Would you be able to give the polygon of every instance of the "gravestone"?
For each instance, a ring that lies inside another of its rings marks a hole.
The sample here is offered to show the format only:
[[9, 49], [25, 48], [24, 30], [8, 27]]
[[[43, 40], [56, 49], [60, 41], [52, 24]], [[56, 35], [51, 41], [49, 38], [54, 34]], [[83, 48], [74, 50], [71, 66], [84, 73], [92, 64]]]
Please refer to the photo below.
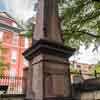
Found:
[[35, 27], [35, 31], [33, 34], [33, 42], [32, 47], [31, 47], [23, 53], [25, 57], [29, 62], [30, 64], [28, 76], [28, 85], [26, 91], [26, 98], [30, 100], [51, 100], [54, 98], [64, 98], [71, 97], [71, 85], [70, 80], [69, 65], [68, 58], [74, 53], [75, 49], [69, 47], [65, 47], [63, 44], [62, 38], [61, 35], [59, 19], [58, 14], [57, 0], [38, 0], [38, 6], [36, 23]]

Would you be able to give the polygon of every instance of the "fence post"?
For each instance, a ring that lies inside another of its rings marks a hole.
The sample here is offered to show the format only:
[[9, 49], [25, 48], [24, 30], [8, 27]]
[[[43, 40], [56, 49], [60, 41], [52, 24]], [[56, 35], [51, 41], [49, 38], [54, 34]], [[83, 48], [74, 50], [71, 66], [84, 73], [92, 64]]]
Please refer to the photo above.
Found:
[[23, 81], [24, 79], [23, 84], [23, 92], [26, 96], [27, 86], [28, 74], [28, 72], [29, 68], [27, 67], [23, 69], [23, 77], [24, 77]]
[[81, 70], [80, 69], [79, 71], [80, 77], [82, 74]]
[[97, 77], [97, 73], [95, 69], [94, 74], [96, 79]]

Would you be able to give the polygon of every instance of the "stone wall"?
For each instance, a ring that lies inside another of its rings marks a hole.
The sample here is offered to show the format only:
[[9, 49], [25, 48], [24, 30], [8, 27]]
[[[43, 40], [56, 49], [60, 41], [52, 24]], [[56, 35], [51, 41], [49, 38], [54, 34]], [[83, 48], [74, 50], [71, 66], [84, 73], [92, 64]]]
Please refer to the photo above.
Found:
[[73, 84], [72, 88], [73, 86], [73, 95], [75, 99], [76, 97], [76, 100], [100, 100], [100, 78], [97, 78], [93, 79], [88, 79], [81, 83], [77, 84]]
[[75, 97], [75, 100], [100, 100], [100, 90], [90, 91], [76, 91], [78, 90], [74, 91], [75, 92], [73, 96], [74, 99]]
[[94, 91], [90, 92], [82, 92], [80, 95], [80, 100], [100, 100], [100, 91]]
[[0, 100], [24, 100], [24, 95], [10, 95], [6, 94], [4, 95], [0, 95]]

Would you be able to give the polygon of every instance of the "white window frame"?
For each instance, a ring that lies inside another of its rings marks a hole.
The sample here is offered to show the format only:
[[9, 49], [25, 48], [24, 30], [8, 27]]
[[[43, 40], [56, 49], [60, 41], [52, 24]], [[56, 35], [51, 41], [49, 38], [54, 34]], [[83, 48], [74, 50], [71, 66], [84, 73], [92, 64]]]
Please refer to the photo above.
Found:
[[27, 37], [26, 36], [24, 40], [26, 41], [24, 42], [25, 44], [24, 43], [26, 49], [27, 48], [29, 47], [29, 38]]
[[12, 54], [11, 59], [13, 64], [15, 64], [17, 61], [17, 51], [12, 51]]
[[13, 43], [16, 47], [18, 44], [19, 37], [17, 33], [13, 33]]
[[4, 41], [3, 40], [3, 36], [4, 32], [0, 31], [0, 42]]

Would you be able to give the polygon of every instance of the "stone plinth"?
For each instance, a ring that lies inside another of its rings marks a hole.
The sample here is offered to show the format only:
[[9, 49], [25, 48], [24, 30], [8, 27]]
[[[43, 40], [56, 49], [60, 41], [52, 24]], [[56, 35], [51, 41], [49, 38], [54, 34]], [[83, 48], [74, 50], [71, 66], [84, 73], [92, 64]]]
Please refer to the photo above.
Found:
[[[40, 41], [35, 41], [32, 47], [25, 52], [24, 51], [24, 56], [30, 61], [31, 65], [30, 67], [32, 72], [30, 76], [30, 80], [32, 80], [29, 86], [30, 86], [28, 90], [31, 90], [31, 92], [27, 94], [33, 95], [32, 99], [34, 98], [36, 100], [43, 100], [44, 98], [55, 97], [71, 97], [71, 86], [70, 82], [69, 69], [68, 64], [69, 66], [68, 59], [71, 56], [75, 50], [71, 48], [67, 48], [60, 44], [56, 44], [56, 43], [45, 40], [38, 40]], [[30, 94], [31, 93], [33, 94]]]

